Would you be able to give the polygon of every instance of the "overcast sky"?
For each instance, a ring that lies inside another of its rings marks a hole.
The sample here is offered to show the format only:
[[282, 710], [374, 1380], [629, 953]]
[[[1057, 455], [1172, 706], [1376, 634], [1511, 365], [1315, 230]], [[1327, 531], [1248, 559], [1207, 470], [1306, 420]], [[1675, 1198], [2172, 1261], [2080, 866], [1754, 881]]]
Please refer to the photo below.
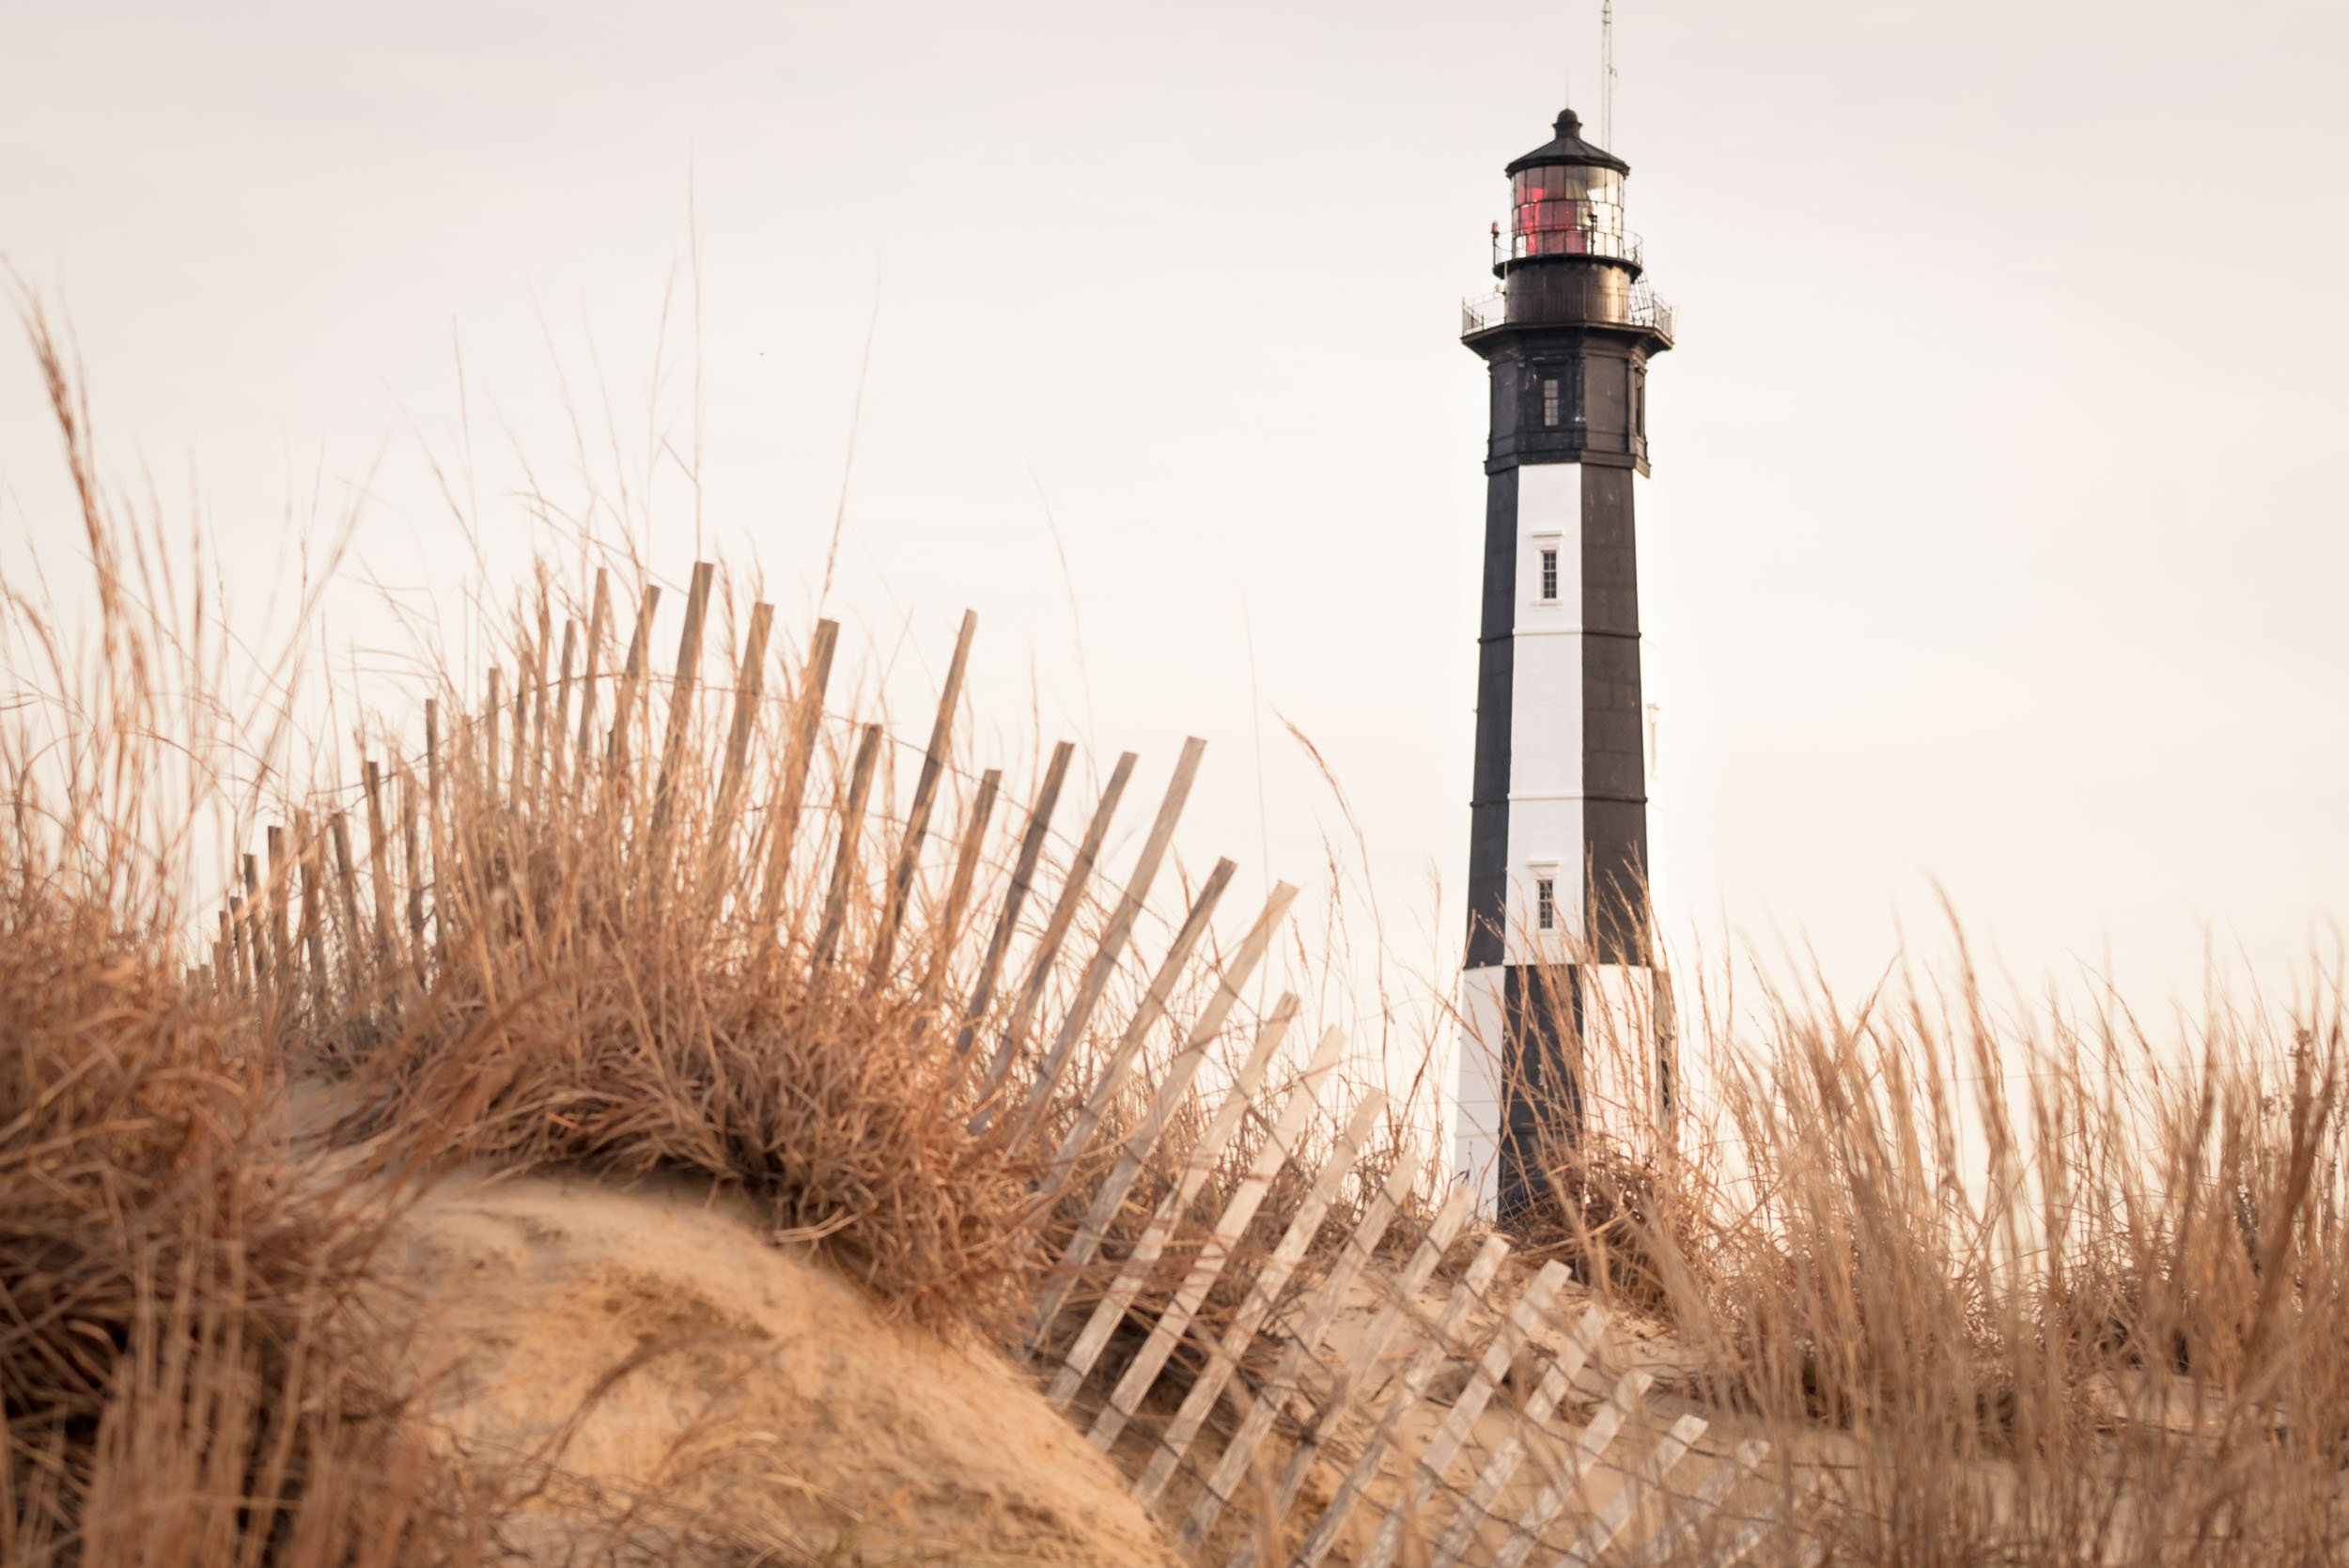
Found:
[[[1034, 694], [1050, 730], [1142, 753], [1151, 793], [1187, 732], [1212, 743], [1188, 853], [1310, 882], [1339, 817], [1281, 718], [1311, 736], [1350, 795], [1399, 963], [1438, 968], [1455, 956], [1467, 830], [1485, 406], [1482, 365], [1457, 343], [1459, 298], [1488, 289], [1486, 224], [1504, 213], [1503, 163], [1542, 141], [1568, 92], [1596, 133], [1597, 4], [514, 5], [0, 4], [0, 255], [72, 314], [117, 470], [147, 462], [170, 505], [195, 494], [253, 598], [289, 559], [286, 530], [375, 477], [359, 554], [383, 582], [449, 591], [472, 570], [424, 458], [472, 451], [497, 567], [520, 559], [515, 451], [554, 493], [578, 489], [568, 395], [603, 457], [605, 397], [638, 478], [648, 416], [689, 449], [694, 383], [687, 245], [699, 230], [704, 550], [760, 562], [794, 641], [813, 613], [861, 373], [867, 370], [834, 612], [905, 670], [940, 664], [966, 604], [982, 616], [979, 700], [1007, 748]], [[1861, 982], [1930, 916], [1932, 877], [2023, 982], [2105, 961], [2138, 993], [2197, 989], [2207, 941], [2269, 967], [2307, 948], [2349, 885], [2348, 533], [2348, 7], [2313, 0], [1978, 3], [1619, 0], [1614, 148], [1630, 161], [1629, 212], [1681, 334], [1652, 379], [1648, 694], [1660, 705], [1657, 852], [1677, 908], [1713, 932], [1809, 937], [1835, 977]], [[66, 519], [28, 362], [0, 358], [0, 564]], [[655, 567], [680, 584], [696, 551], [693, 503], [670, 464], [653, 495]], [[674, 277], [667, 354], [655, 373], [656, 325]]]

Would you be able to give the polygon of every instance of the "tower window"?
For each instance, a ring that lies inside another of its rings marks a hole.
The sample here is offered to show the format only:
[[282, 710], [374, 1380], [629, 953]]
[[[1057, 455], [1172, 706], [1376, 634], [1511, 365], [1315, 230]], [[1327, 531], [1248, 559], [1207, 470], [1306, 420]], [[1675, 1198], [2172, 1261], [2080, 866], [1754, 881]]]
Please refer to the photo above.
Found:
[[1557, 379], [1544, 379], [1542, 382], [1543, 422], [1545, 427], [1555, 427], [1560, 424], [1561, 411], [1560, 383]]
[[1555, 929], [1555, 904], [1553, 880], [1543, 878], [1535, 882], [1536, 907], [1536, 922], [1539, 929], [1546, 931]]
[[1540, 598], [1546, 602], [1554, 602], [1558, 598], [1558, 550], [1552, 548], [1540, 551]]

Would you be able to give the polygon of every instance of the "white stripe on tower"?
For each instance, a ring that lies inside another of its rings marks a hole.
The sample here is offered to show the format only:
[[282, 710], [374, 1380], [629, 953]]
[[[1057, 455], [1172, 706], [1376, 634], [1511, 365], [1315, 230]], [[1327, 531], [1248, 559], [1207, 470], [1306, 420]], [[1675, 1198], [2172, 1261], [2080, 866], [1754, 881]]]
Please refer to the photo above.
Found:
[[[1558, 957], [1561, 935], [1579, 933], [1586, 856], [1584, 803], [1581, 466], [1575, 462], [1528, 464], [1518, 471], [1517, 589], [1514, 629], [1508, 827], [1508, 886], [1503, 944], [1506, 963], [1522, 964]], [[1553, 927], [1545, 932], [1538, 920], [1539, 884], [1550, 883]]]

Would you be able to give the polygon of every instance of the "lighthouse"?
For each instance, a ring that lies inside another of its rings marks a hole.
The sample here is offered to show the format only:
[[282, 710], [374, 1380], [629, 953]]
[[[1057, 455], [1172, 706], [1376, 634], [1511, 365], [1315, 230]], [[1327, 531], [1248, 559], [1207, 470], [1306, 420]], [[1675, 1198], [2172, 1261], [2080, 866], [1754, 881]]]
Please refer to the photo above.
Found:
[[1485, 1213], [1508, 1218], [1539, 1195], [1543, 1150], [1583, 1136], [1605, 1115], [1646, 1128], [1660, 1125], [1670, 1098], [1670, 1003], [1657, 975], [1649, 899], [1649, 728], [1641, 684], [1638, 506], [1650, 461], [1645, 391], [1651, 360], [1672, 345], [1673, 316], [1648, 287], [1640, 240], [1626, 225], [1626, 162], [1588, 141], [1570, 109], [1557, 116], [1552, 138], [1509, 163], [1511, 218], [1491, 236], [1497, 291], [1464, 305], [1463, 342], [1488, 364], [1490, 395], [1460, 1058], [1455, 1095], [1455, 1167], [1479, 1192]]

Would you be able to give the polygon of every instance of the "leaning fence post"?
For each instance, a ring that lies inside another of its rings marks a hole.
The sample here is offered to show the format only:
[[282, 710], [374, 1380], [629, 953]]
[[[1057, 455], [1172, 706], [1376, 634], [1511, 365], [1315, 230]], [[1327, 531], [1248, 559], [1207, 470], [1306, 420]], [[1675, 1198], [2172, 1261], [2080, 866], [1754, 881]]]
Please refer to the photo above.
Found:
[[667, 731], [656, 779], [646, 885], [657, 890], [664, 883], [667, 870], [668, 837], [676, 811], [677, 775], [682, 762], [698, 674], [704, 622], [715, 568], [712, 563], [699, 561], [693, 568], [669, 700]]
[[1495, 1333], [1472, 1368], [1469, 1380], [1411, 1468], [1404, 1495], [1391, 1505], [1362, 1561], [1363, 1568], [1389, 1568], [1401, 1545], [1405, 1522], [1423, 1509], [1460, 1452], [1472, 1428], [1565, 1281], [1565, 1265], [1553, 1261], [1544, 1265]]
[[278, 1002], [282, 1006], [291, 1001], [293, 970], [296, 964], [289, 937], [288, 906], [290, 868], [287, 856], [284, 827], [272, 824], [265, 831], [269, 871], [269, 915]]
[[824, 695], [830, 679], [839, 629], [836, 622], [821, 619], [816, 628], [795, 699], [791, 731], [786, 745], [782, 784], [768, 809], [770, 836], [757, 924], [762, 939], [770, 939], [781, 915], [804, 790], [811, 768]]
[[969, 1052], [975, 1032], [994, 999], [996, 983], [1048, 833], [1050, 822], [1074, 751], [1071, 742], [1057, 742], [1028, 815], [1028, 823], [1002, 909], [988, 946], [957, 1037], [957, 1056]]
[[1563, 1462], [1552, 1469], [1517, 1521], [1514, 1529], [1494, 1557], [1494, 1568], [1522, 1568], [1552, 1523], [1622, 1429], [1632, 1419], [1654, 1377], [1643, 1370], [1635, 1369], [1623, 1375], [1585, 1426]]
[[814, 947], [813, 961], [817, 970], [830, 964], [845, 921], [848, 886], [855, 863], [863, 822], [882, 731], [879, 724], [864, 725], [854, 762], [847, 798], [841, 813], [839, 843], [819, 931]]
[[418, 815], [417, 785], [412, 769], [403, 763], [397, 776], [402, 844], [408, 886], [405, 903], [412, 969], [420, 986], [427, 978], [424, 900], [425, 878]]
[[548, 662], [552, 651], [552, 611], [542, 583], [537, 639], [532, 650], [533, 731], [529, 753], [527, 790], [534, 802], [542, 807], [546, 782], [546, 758], [550, 730], [549, 699], [551, 694], [547, 678]]
[[596, 574], [589, 624], [586, 635], [577, 743], [579, 772], [583, 777], [592, 758], [596, 706], [596, 687], [609, 611], [608, 570], [599, 567]]
[[340, 891], [340, 905], [344, 921], [344, 960], [346, 980], [354, 997], [358, 994], [363, 965], [361, 954], [362, 934], [356, 891], [356, 879], [346, 813], [338, 810], [330, 817], [330, 831]]
[[432, 951], [436, 959], [443, 955], [446, 941], [446, 921], [448, 845], [442, 782], [438, 703], [428, 698], [425, 703], [427, 774], [425, 807], [432, 871], [432, 921], [434, 935]]
[[738, 675], [732, 720], [708, 840], [708, 861], [704, 877], [713, 877], [726, 854], [739, 805], [759, 703], [763, 695], [764, 660], [773, 615], [772, 605], [760, 600], [753, 605]]
[[[1042, 1115], [1116, 968], [1194, 783], [1206, 743], [1195, 737], [1185, 741], [1158, 815], [1121, 895], [1082, 973], [1077, 998], [1067, 1011], [1031, 1087], [1022, 1113], [1032, 1119]], [[1209, 880], [1219, 894], [1231, 871]], [[1187, 924], [1186, 930], [1195, 939], [1199, 930]]]
[[[1033, 1324], [1039, 1338], [1059, 1312], [1080, 1273], [1092, 1260], [1110, 1225], [1173, 1119], [1257, 964], [1262, 960], [1297, 890], [1283, 882], [1277, 885], [1221, 975], [1206, 1006], [1201, 1011], [1159, 1084], [1147, 1113], [1127, 1139], [1117, 1159], [1095, 1191], [1090, 1209], [1078, 1227], [1043, 1290]], [[1107, 1074], [1056, 1153], [1055, 1165], [1065, 1171], [1075, 1159], [1107, 1110], [1115, 1083]], [[1129, 1062], [1131, 1054], [1121, 1042], [1117, 1056]]]
[[[1299, 1568], [1314, 1568], [1331, 1551], [1346, 1523], [1382, 1465], [1385, 1452], [1401, 1422], [1416, 1405], [1438, 1364], [1444, 1358], [1459, 1325], [1488, 1286], [1509, 1249], [1503, 1237], [1489, 1235], [1464, 1278], [1459, 1281], [1438, 1320], [1390, 1392], [1378, 1425], [1366, 1438], [1353, 1465], [1295, 1560]], [[1306, 1460], [1308, 1451], [1300, 1449], [1291, 1465]], [[1243, 1556], [1252, 1556], [1252, 1547], [1242, 1546]]]
[[544, 769], [543, 789], [558, 797], [564, 792], [569, 728], [568, 723], [579, 629], [576, 619], [566, 617], [552, 722], [540, 740]]
[[249, 852], [242, 855], [243, 917], [249, 928], [248, 941], [253, 955], [253, 973], [257, 994], [273, 993], [275, 985], [273, 958], [268, 948], [265, 912], [260, 890], [257, 857]]
[[488, 670], [487, 703], [481, 730], [485, 737], [484, 757], [487, 805], [493, 808], [498, 804], [500, 794], [499, 739], [502, 707], [502, 669], [494, 663]]
[[241, 995], [249, 994], [252, 988], [251, 972], [241, 895], [233, 894], [222, 915], [222, 924], [229, 940], [233, 959], [236, 990]]
[[[1277, 1363], [1262, 1382], [1257, 1402], [1230, 1438], [1180, 1530], [1183, 1545], [1196, 1551], [1237, 1489], [1264, 1438], [1269, 1434], [1286, 1393], [1301, 1389], [1300, 1377], [1307, 1359], [1316, 1352], [1357, 1280], [1411, 1194], [1419, 1165], [1408, 1156], [1392, 1169], [1385, 1186], [1366, 1210], [1309, 1305], [1304, 1308]], [[1446, 1249], [1468, 1213], [1470, 1193], [1456, 1183], [1427, 1234], [1429, 1264]]]
[[[1248, 1347], [1270, 1315], [1289, 1280], [1317, 1234], [1324, 1218], [1387, 1101], [1384, 1094], [1375, 1091], [1365, 1097], [1326, 1157], [1305, 1199], [1293, 1210], [1287, 1229], [1252, 1281], [1248, 1295], [1219, 1338], [1206, 1345], [1206, 1358], [1174, 1415], [1159, 1437], [1159, 1446], [1135, 1486], [1136, 1494], [1145, 1505], [1155, 1502], [1182, 1462], [1189, 1446], [1210, 1415], [1228, 1383], [1237, 1373]], [[1135, 1389], [1136, 1404], [1145, 1389]]]
[[957, 858], [941, 917], [937, 924], [926, 973], [922, 984], [924, 1015], [934, 1012], [951, 956], [960, 935], [978, 863], [1002, 782], [1002, 770], [990, 768], [982, 774], [980, 784], [964, 827]]
[[[1105, 1453], [1136, 1411], [1233, 1256], [1246, 1230], [1283, 1167], [1301, 1149], [1301, 1139], [1317, 1107], [1323, 1078], [1333, 1067], [1345, 1038], [1341, 1031], [1330, 1030], [1308, 1073], [1292, 1088], [1282, 1113], [1236, 1188], [1174, 1294], [1161, 1309], [1147, 1339], [1125, 1370], [1088, 1434], [1095, 1447]], [[1358, 1109], [1310, 1191], [1303, 1210], [1313, 1227], [1349, 1166], [1353, 1152], [1385, 1105], [1384, 1094], [1374, 1090]], [[1268, 1267], [1279, 1267], [1283, 1253], [1291, 1265], [1311, 1239], [1311, 1234], [1284, 1236]]]
[[966, 610], [945, 679], [894, 872], [887, 885], [880, 925], [872, 953], [867, 977], [875, 984], [884, 977], [894, 956], [895, 943], [939, 784], [949, 749], [952, 722], [958, 700], [976, 624], [975, 613]]
[[[1082, 1386], [1189, 1208], [1222, 1157], [1228, 1143], [1253, 1104], [1254, 1095], [1299, 1010], [1299, 998], [1284, 992], [1261, 1025], [1250, 1055], [1190, 1154], [1175, 1186], [1164, 1195], [1146, 1226], [1130, 1248], [1117, 1274], [1075, 1339], [1046, 1396], [1056, 1408], [1066, 1408]], [[1317, 1079], [1334, 1063], [1336, 1042], [1342, 1038], [1333, 1030], [1321, 1048], [1330, 1060], [1308, 1070]]]
[[371, 759], [364, 762], [364, 780], [369, 827], [368, 861], [376, 926], [377, 961], [381, 973], [387, 979], [393, 964], [396, 924], [392, 889], [392, 858], [381, 789], [381, 764]]
[[329, 1004], [329, 974], [323, 934], [325, 916], [319, 867], [319, 843], [307, 812], [295, 813], [295, 855], [300, 867], [302, 904], [298, 935], [306, 955], [314, 1010], [323, 1019]]
[[609, 746], [609, 764], [615, 776], [626, 763], [629, 731], [647, 653], [649, 631], [662, 591], [656, 585], [647, 584], [644, 589], [641, 607], [615, 696], [614, 713]]
[[[1494, 1447], [1467, 1497], [1429, 1553], [1433, 1565], [1457, 1561], [1472, 1544], [1477, 1525], [1488, 1516], [1492, 1507], [1521, 1463], [1527, 1445], [1527, 1434], [1542, 1432], [1599, 1343], [1609, 1319], [1605, 1310], [1595, 1306], [1588, 1308], [1571, 1332], [1563, 1355], [1546, 1368], [1532, 1395], [1526, 1400], [1504, 1437]], [[1544, 1522], [1528, 1535], [1528, 1540], [1537, 1538]]]
[[1046, 925], [988, 1071], [984, 1094], [991, 1095], [1008, 1078], [1052, 970], [1060, 947], [1076, 914], [1120, 799], [1137, 760], [1133, 753], [1125, 753], [1116, 763], [1063, 884], [1062, 893]]

